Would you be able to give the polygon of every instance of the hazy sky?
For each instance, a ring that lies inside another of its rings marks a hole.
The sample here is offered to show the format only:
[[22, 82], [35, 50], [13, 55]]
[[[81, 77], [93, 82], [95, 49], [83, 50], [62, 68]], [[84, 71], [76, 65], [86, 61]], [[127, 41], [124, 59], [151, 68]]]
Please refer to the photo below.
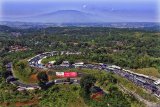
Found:
[[104, 19], [109, 17], [106, 16], [109, 15], [113, 15], [113, 17], [117, 17], [125, 19], [122, 21], [135, 21], [142, 21], [140, 22], [146, 21], [151, 22], [155, 22], [159, 21], [158, 18], [159, 12], [158, 10], [159, 0], [0, 0], [1, 6], [1, 17], [29, 17], [43, 14], [53, 12], [60, 10], [76, 10], [81, 11], [87, 13], [91, 13], [97, 15], [98, 15]]

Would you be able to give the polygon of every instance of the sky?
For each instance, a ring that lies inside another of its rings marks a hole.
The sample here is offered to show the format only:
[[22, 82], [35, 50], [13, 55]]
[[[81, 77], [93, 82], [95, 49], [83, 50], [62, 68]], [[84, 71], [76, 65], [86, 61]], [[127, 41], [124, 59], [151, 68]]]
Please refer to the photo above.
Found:
[[[99, 20], [101, 22], [160, 22], [160, 14], [159, 16], [160, 11], [159, 7], [159, 2], [160, 0], [0, 0], [0, 20], [3, 21], [7, 20], [16, 21], [22, 21], [21, 17], [30, 17], [30, 18], [45, 14], [54, 12], [62, 10], [74, 10], [89, 14], [95, 15]], [[45, 19], [44, 17], [43, 22]], [[33, 19], [36, 20], [36, 18]]]

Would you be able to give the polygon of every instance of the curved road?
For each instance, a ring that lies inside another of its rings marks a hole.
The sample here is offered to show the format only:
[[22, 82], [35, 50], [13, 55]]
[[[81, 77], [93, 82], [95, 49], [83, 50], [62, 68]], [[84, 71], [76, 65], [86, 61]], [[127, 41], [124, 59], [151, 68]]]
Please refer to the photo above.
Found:
[[[81, 68], [96, 69], [100, 69], [100, 70], [102, 69], [106, 71], [107, 72], [111, 72], [117, 74], [122, 77], [126, 78], [132, 82], [140, 86], [145, 89], [152, 91], [153, 94], [159, 97], [160, 97], [160, 87], [155, 85], [154, 82], [158, 80], [157, 78], [154, 78], [146, 75], [135, 73], [129, 70], [123, 69], [121, 67], [114, 65], [102, 64], [98, 65], [90, 64], [86, 64], [82, 66], [81, 67]], [[41, 62], [40, 60], [47, 57], [59, 55], [65, 55], [65, 51], [57, 52], [59, 51], [54, 51], [52, 52], [48, 52], [40, 54], [28, 60], [29, 63], [31, 67], [35, 67], [45, 69], [47, 69]], [[55, 66], [50, 68], [52, 68], [56, 67], [57, 68], [64, 68], [64, 65], [63, 67], [60, 65], [53, 65]], [[73, 53], [73, 52], [66, 52], [68, 56], [71, 53], [71, 55], [76, 54], [77, 56], [77, 52]], [[77, 68], [73, 65], [69, 65], [69, 67], [67, 64], [66, 68]]]
[[[120, 67], [115, 65], [101, 64], [97, 65], [91, 64], [86, 64], [82, 66], [81, 67], [81, 68], [96, 69], [105, 70], [107, 72], [111, 72], [116, 74], [122, 77], [126, 78], [132, 82], [140, 86], [145, 89], [149, 90], [155, 95], [159, 97], [160, 97], [160, 88], [153, 83], [157, 80], [157, 78], [153, 78], [142, 74], [135, 73], [129, 70], [123, 69]], [[65, 55], [65, 53], [64, 51], [58, 52], [59, 51], [54, 51], [52, 52], [47, 52], [37, 55], [34, 57], [28, 60], [30, 66], [33, 67], [44, 69], [48, 69], [42, 64], [41, 65], [41, 60], [44, 58], [57, 55]], [[33, 85], [29, 84], [25, 84], [19, 81], [13, 76], [12, 63], [9, 63], [5, 66], [7, 67], [7, 71], [9, 75], [6, 81], [18, 86], [19, 87], [23, 90], [24, 89], [40, 89], [40, 87], [36, 84]], [[53, 81], [46, 83], [48, 84], [53, 83], [60, 84], [62, 83], [62, 79], [60, 83], [59, 81], [61, 80]], [[77, 55], [78, 52], [72, 53], [74, 52], [67, 52], [66, 51], [67, 55], [71, 53], [72, 55], [75, 54]], [[66, 68], [77, 68], [73, 65], [71, 66], [66, 66]], [[61, 68], [65, 68], [64, 66], [56, 65], [56, 67]]]

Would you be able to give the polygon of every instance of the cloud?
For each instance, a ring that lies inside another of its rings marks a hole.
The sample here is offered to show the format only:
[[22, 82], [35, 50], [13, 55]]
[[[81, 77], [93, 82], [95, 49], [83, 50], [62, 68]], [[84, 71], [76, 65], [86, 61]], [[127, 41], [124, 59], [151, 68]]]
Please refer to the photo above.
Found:
[[87, 6], [85, 3], [82, 7], [85, 9]]

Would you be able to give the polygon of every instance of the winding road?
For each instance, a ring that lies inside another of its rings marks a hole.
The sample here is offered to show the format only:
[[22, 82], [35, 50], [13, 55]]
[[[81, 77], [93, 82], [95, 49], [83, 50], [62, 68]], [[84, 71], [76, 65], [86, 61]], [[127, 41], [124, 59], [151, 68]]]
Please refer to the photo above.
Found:
[[[93, 69], [97, 69], [106, 71], [107, 72], [111, 72], [116, 74], [120, 76], [129, 80], [137, 85], [138, 85], [145, 89], [149, 90], [155, 95], [158, 97], [160, 97], [160, 87], [155, 85], [154, 82], [157, 81], [157, 78], [154, 78], [146, 75], [135, 73], [129, 70], [123, 69], [120, 67], [115, 65], [103, 64], [96, 65], [92, 64], [84, 64], [81, 68]], [[5, 66], [7, 67], [7, 71], [9, 75], [6, 81], [11, 83], [12, 84], [16, 85], [19, 89], [20, 90], [27, 90], [40, 89], [40, 87], [36, 84], [25, 84], [16, 79], [13, 74], [12, 63], [9, 63]], [[32, 67], [40, 68], [43, 69], [47, 69], [41, 62], [42, 59], [48, 57], [57, 55], [61, 55], [65, 55], [63, 50], [63, 53], [62, 52], [54, 51], [52, 52], [48, 52], [37, 55], [34, 57], [28, 60], [29, 65]], [[160, 107], [160, 106], [154, 103], [147, 101], [141, 97], [137, 94], [128, 90], [127, 89], [123, 87], [122, 89], [132, 94], [138, 99], [143, 102], [149, 107]], [[58, 80], [51, 81], [46, 84], [52, 84], [52, 83], [56, 84], [60, 84], [64, 83], [63, 79], [56, 79]], [[56, 67], [63, 68], [65, 68], [58, 65], [56, 65]], [[71, 68], [75, 68], [75, 66], [69, 66], [70, 69]], [[70, 79], [74, 82], [76, 80], [74, 79]], [[76, 82], [79, 84], [79, 81]], [[72, 55], [74, 54], [72, 51]], [[66, 67], [67, 69], [68, 67], [68, 66]], [[53, 67], [52, 69], [54, 69]]]

